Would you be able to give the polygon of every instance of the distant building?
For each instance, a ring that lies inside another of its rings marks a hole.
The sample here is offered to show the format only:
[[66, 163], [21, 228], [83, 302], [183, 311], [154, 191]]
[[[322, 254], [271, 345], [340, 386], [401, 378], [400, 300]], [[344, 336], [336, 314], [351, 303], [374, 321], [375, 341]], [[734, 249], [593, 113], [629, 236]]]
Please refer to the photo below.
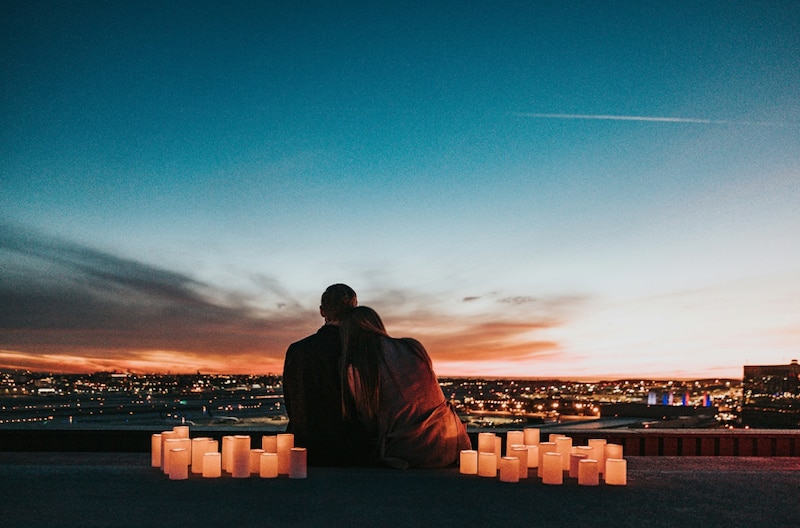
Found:
[[754, 427], [800, 428], [800, 365], [797, 360], [792, 360], [789, 365], [744, 366], [743, 389], [743, 403], [741, 415], [742, 424]]

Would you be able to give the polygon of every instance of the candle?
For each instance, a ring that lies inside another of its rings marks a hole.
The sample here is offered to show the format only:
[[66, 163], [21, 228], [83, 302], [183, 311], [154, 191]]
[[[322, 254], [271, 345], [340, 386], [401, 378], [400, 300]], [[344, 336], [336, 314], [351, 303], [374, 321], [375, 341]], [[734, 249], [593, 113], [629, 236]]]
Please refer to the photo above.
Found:
[[177, 438], [189, 438], [189, 426], [176, 426], [172, 428]]
[[598, 461], [593, 459], [584, 458], [579, 461], [578, 466], [578, 485], [595, 486], [599, 485]]
[[175, 449], [171, 449], [169, 459], [170, 463], [169, 474], [169, 480], [184, 480], [188, 479], [189, 455], [189, 451], [185, 448], [177, 448]]
[[543, 455], [542, 465], [543, 469], [542, 481], [544, 484], [559, 485], [563, 483], [563, 461], [562, 463], [563, 454], [556, 452], [548, 452]]
[[156, 433], [151, 435], [151, 467], [161, 467], [162, 459], [162, 454], [161, 447], [162, 449], [161, 433]]
[[506, 456], [501, 458], [500, 463], [500, 481], [505, 482], [519, 482], [519, 465], [520, 467], [519, 459], [515, 457], [510, 457]]
[[208, 446], [211, 439], [207, 437], [200, 437], [191, 439], [191, 473], [202, 473], [203, 461], [203, 456], [208, 450]]
[[270, 453], [277, 453], [277, 436], [273, 435], [263, 435], [262, 438], [262, 448], [265, 452]]
[[526, 479], [528, 476], [528, 447], [524, 445], [517, 445], [512, 446], [511, 452], [510, 456], [515, 457], [519, 460], [519, 479]]
[[277, 453], [269, 452], [265, 452], [261, 454], [260, 463], [260, 478], [274, 478], [278, 477], [278, 458]]
[[496, 434], [492, 433], [483, 432], [478, 434], [478, 449], [479, 453], [494, 453], [495, 445], [495, 435]]
[[165, 474], [167, 470], [164, 468], [167, 455], [166, 448], [166, 441], [171, 438], [176, 438], [176, 432], [169, 430], [171, 431], [163, 431], [160, 436], [161, 440], [161, 462], [160, 466]]
[[573, 442], [571, 437], [563, 436], [563, 435], [556, 438], [556, 451], [562, 454], [562, 470], [569, 471], [570, 467], [570, 456]]
[[495, 477], [497, 474], [497, 458], [493, 452], [487, 453], [479, 452], [478, 465], [478, 475], [484, 477]]
[[260, 457], [265, 451], [262, 449], [250, 449], [250, 455], [249, 470], [251, 474], [260, 473]]
[[289, 469], [288, 474], [290, 479], [302, 479], [307, 478], [307, 449], [300, 447], [291, 447], [289, 454]]
[[202, 472], [202, 476], [205, 478], [219, 478], [221, 475], [221, 461], [222, 457], [220, 453], [215, 451], [216, 452], [208, 452], [203, 455]]
[[495, 436], [494, 441], [495, 439], [495, 444], [494, 453], [496, 457], [496, 463], [497, 467], [499, 467], [500, 461], [500, 459], [502, 455], [502, 438], [499, 436]]
[[509, 456], [511, 446], [516, 445], [520, 445], [524, 443], [524, 434], [522, 430], [513, 430], [507, 432], [506, 437], [506, 455]]
[[549, 436], [548, 442], [555, 443], [556, 443], [556, 440], [561, 437], [563, 437], [566, 435], [555, 433], [550, 433]]
[[[603, 451], [603, 459], [604, 461], [611, 458], [619, 459], [623, 458], [623, 449], [622, 445], [618, 444], [605, 444]], [[603, 461], [600, 466], [600, 473], [604, 474], [606, 470], [606, 465]]]
[[529, 446], [534, 445], [538, 445], [540, 442], [540, 430], [537, 428], [526, 428], [522, 431], [524, 431], [524, 444]]
[[539, 444], [535, 445], [527, 445], [528, 453], [528, 468], [538, 468], [539, 452]]
[[222, 437], [222, 453], [221, 466], [223, 471], [230, 472], [232, 471], [233, 462], [232, 458], [233, 454], [233, 444], [234, 436], [228, 435]]
[[278, 473], [281, 474], [288, 474], [290, 466], [290, 451], [293, 446], [294, 448], [294, 435], [290, 433], [277, 434]]
[[593, 448], [593, 453], [588, 457], [598, 461], [598, 470], [601, 474], [603, 472], [604, 464], [604, 447], [606, 443], [606, 439], [588, 439], [588, 446]]
[[234, 478], [246, 478], [250, 476], [250, 446], [251, 440], [249, 436], [245, 435], [236, 435], [233, 437], [232, 450], [232, 463], [230, 471]]
[[627, 483], [626, 472], [627, 466], [627, 462], [625, 459], [611, 458], [607, 458], [606, 463], [605, 482], [609, 485], [616, 485], [625, 486]]
[[538, 457], [537, 476], [541, 478], [543, 475], [544, 466], [543, 463], [544, 455], [550, 452], [556, 452], [556, 444], [551, 442], [540, 442], [539, 447]]
[[474, 475], [478, 473], [478, 451], [474, 450], [462, 450], [460, 453], [460, 459], [459, 470], [461, 474], [465, 474]]
[[162, 449], [163, 459], [163, 463], [162, 470], [164, 474], [169, 475], [174, 463], [172, 459], [173, 455], [173, 450], [182, 448], [182, 442], [180, 438], [167, 438]]
[[587, 458], [587, 454], [574, 452], [570, 454], [569, 461], [570, 459], [569, 476], [571, 478], [578, 478], [579, 474], [579, 464], [580, 460]]

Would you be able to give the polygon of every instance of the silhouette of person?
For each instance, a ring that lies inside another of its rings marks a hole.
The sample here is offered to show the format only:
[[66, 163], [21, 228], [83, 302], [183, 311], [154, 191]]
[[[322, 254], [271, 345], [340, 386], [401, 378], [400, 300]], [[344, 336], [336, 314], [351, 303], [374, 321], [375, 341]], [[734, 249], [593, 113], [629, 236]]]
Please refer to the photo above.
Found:
[[344, 284], [333, 284], [327, 288], [321, 297], [320, 314], [325, 320], [325, 324], [314, 334], [290, 345], [285, 356], [283, 375], [283, 386], [286, 409], [289, 419], [287, 431], [294, 434], [295, 445], [307, 448], [308, 464], [319, 466], [359, 465], [365, 463], [367, 452], [365, 432], [359, 425], [344, 418], [342, 410], [342, 395], [340, 371], [341, 344], [338, 324], [341, 314], [357, 305], [356, 291]]
[[464, 426], [445, 397], [432, 368], [432, 362], [424, 347], [416, 340], [409, 338], [396, 339], [389, 336], [378, 314], [370, 308], [362, 306], [346, 312], [340, 320], [340, 330], [343, 344], [342, 383], [345, 388], [345, 416], [358, 420], [372, 437], [370, 461], [396, 468], [421, 467], [443, 467], [456, 463], [461, 449], [470, 449], [471, 443]]

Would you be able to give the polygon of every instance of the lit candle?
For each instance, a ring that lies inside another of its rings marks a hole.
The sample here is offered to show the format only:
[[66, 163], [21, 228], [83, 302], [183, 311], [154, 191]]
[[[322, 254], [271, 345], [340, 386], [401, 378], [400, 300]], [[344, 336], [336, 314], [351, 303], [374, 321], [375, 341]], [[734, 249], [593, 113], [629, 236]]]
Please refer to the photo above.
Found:
[[278, 477], [278, 458], [277, 453], [269, 452], [265, 452], [261, 455], [260, 462], [260, 478], [274, 478]]
[[537, 428], [526, 428], [522, 431], [524, 431], [524, 444], [529, 446], [534, 445], [538, 445], [540, 442], [540, 430]]
[[460, 453], [460, 459], [459, 470], [461, 474], [465, 474], [474, 475], [478, 473], [478, 451], [474, 450], [462, 450]]
[[161, 435], [160, 433], [156, 433], [151, 435], [151, 467], [161, 467], [162, 459], [162, 454], [161, 450], [162, 446]]
[[164, 474], [169, 475], [174, 463], [172, 459], [173, 455], [172, 451], [178, 449], [182, 448], [182, 440], [179, 438], [167, 438], [162, 449], [163, 459], [163, 465], [162, 469]]
[[189, 453], [187, 449], [183, 448], [177, 448], [175, 449], [171, 449], [169, 459], [170, 463], [169, 474], [169, 480], [184, 480], [188, 479]]
[[288, 475], [290, 479], [302, 479], [307, 478], [307, 449], [300, 447], [292, 447], [290, 450]]
[[607, 441], [604, 439], [588, 439], [588, 446], [593, 448], [593, 453], [588, 457], [598, 461], [598, 470], [601, 474], [603, 472], [604, 464], [604, 447]]
[[540, 442], [539, 446], [538, 457], [537, 476], [541, 478], [543, 475], [544, 466], [543, 463], [544, 455], [551, 452], [556, 452], [556, 444], [552, 442]]
[[514, 457], [502, 457], [500, 461], [500, 481], [505, 482], [519, 482], [519, 470], [520, 462], [518, 458]]
[[[604, 452], [603, 459], [606, 460], [610, 458], [619, 459], [623, 458], [623, 449], [622, 445], [618, 444], [605, 444], [604, 447]], [[606, 470], [606, 464], [602, 463], [600, 467], [600, 473], [604, 474]]]
[[191, 473], [202, 473], [203, 465], [203, 456], [207, 451], [210, 438], [205, 437], [191, 438]]
[[607, 458], [606, 463], [605, 482], [609, 485], [614, 485], [625, 486], [627, 483], [626, 473], [627, 465], [627, 460], [619, 458]]
[[538, 468], [539, 454], [539, 444], [535, 445], [527, 445], [528, 453], [528, 468]]
[[234, 478], [246, 478], [250, 476], [250, 445], [251, 441], [250, 436], [244, 435], [236, 435], [233, 437], [232, 452], [232, 460], [231, 473]]
[[497, 474], [497, 458], [493, 452], [486, 453], [482, 452], [479, 452], [478, 465], [478, 475], [482, 477], [495, 477]]
[[174, 427], [173, 428], [173, 432], [177, 435], [174, 437], [181, 438], [189, 438], [189, 426], [176, 426]]
[[524, 443], [524, 434], [522, 430], [513, 430], [506, 433], [506, 455], [509, 456], [511, 446], [515, 445], [519, 445]]
[[500, 461], [500, 459], [502, 455], [502, 438], [499, 436], [495, 436], [495, 444], [494, 453], [496, 457], [496, 463], [497, 467], [499, 467]]
[[556, 451], [562, 454], [562, 470], [569, 471], [570, 467], [570, 456], [573, 442], [571, 437], [561, 435], [563, 436], [556, 437]]
[[260, 473], [260, 457], [265, 451], [262, 449], [250, 449], [250, 456], [249, 469], [251, 474], [255, 474]]
[[544, 484], [559, 485], [563, 483], [563, 461], [562, 463], [563, 454], [556, 452], [548, 452], [543, 455], [543, 459], [542, 463], [543, 469], [542, 481]]
[[219, 452], [208, 452], [203, 455], [202, 476], [205, 478], [217, 478], [221, 477], [221, 461], [222, 457]]
[[293, 446], [294, 448], [294, 435], [290, 433], [277, 434], [278, 473], [281, 474], [288, 474], [290, 466], [290, 451]]
[[593, 459], [584, 458], [579, 461], [578, 474], [578, 485], [595, 486], [599, 485], [598, 461]]
[[263, 435], [262, 438], [262, 448], [265, 452], [270, 453], [277, 453], [277, 436], [273, 435]]
[[206, 452], [218, 452], [219, 450], [219, 440], [209, 439], [208, 444], [206, 448]]
[[478, 434], [478, 449], [479, 453], [494, 453], [495, 445], [495, 433], [482, 432]]
[[166, 441], [171, 438], [177, 438], [175, 432], [170, 430], [171, 431], [163, 431], [160, 436], [161, 440], [161, 462], [160, 467], [166, 475], [165, 463], [167, 455], [166, 446]]
[[519, 479], [526, 479], [528, 476], [528, 447], [524, 445], [517, 444], [512, 446], [510, 456], [515, 457], [519, 460]]
[[232, 471], [233, 461], [233, 446], [234, 436], [230, 435], [222, 437], [222, 457], [221, 464], [222, 470], [230, 473]]
[[580, 460], [587, 458], [587, 455], [582, 453], [572, 452], [569, 457], [570, 462], [569, 473], [569, 478], [578, 478], [579, 464]]
[[563, 437], [566, 435], [555, 433], [550, 433], [549, 436], [548, 442], [555, 443], [556, 443], [556, 440], [561, 437]]

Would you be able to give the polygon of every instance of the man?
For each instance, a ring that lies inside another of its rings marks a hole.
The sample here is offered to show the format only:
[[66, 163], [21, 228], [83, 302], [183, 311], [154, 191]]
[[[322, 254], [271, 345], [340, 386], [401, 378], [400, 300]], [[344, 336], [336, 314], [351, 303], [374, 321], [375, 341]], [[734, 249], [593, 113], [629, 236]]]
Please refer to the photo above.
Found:
[[355, 290], [344, 284], [335, 284], [328, 287], [321, 297], [320, 314], [326, 322], [316, 333], [290, 345], [286, 353], [283, 376], [284, 395], [289, 424], [286, 431], [295, 434], [295, 445], [307, 448], [308, 465], [329, 466], [362, 464], [366, 459], [367, 451], [365, 434], [362, 428], [343, 418], [341, 381], [339, 367], [341, 352], [338, 323], [342, 314], [358, 305]]

